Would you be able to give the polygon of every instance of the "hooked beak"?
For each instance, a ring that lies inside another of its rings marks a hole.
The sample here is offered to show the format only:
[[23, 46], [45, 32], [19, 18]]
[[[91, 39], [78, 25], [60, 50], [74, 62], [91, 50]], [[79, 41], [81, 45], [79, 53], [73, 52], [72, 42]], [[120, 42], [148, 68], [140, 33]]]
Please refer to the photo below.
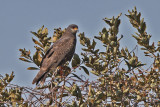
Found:
[[76, 28], [73, 28], [73, 32], [77, 33], [79, 31], [78, 28], [74, 27]]
[[74, 31], [78, 32], [79, 31], [77, 27], [76, 28], [75, 26]]

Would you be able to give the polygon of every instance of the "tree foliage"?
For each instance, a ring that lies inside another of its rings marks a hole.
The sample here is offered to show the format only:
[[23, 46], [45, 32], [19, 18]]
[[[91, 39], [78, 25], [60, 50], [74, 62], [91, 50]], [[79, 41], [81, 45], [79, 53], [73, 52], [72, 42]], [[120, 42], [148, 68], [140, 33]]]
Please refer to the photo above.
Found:
[[[120, 18], [121, 14], [116, 17], [108, 18], [103, 19], [105, 23], [109, 26], [108, 29], [105, 27], [100, 31], [98, 36], [96, 36], [92, 39], [88, 38], [85, 33], [81, 33], [78, 35], [81, 45], [83, 46], [80, 58], [78, 54], [74, 54], [71, 64], [67, 63], [65, 65], [64, 73], [61, 75], [58, 71], [52, 72], [48, 75], [46, 83], [42, 86], [38, 85], [35, 89], [27, 87], [21, 87], [10, 83], [14, 77], [13, 73], [10, 75], [6, 74], [6, 76], [0, 78], [0, 105], [5, 106], [17, 106], [15, 105], [24, 106], [51, 106], [55, 107], [59, 106], [74, 107], [99, 107], [104, 106], [108, 107], [115, 106], [135, 106], [139, 105], [152, 106], [159, 106], [160, 102], [160, 58], [159, 54], [160, 50], [160, 40], [157, 44], [150, 41], [151, 35], [146, 33], [146, 24], [143, 17], [141, 19], [141, 13], [134, 8], [131, 12], [128, 9], [128, 14], [126, 14], [131, 24], [137, 31], [136, 33], [132, 35], [137, 42], [146, 57], [146, 58], [154, 60], [150, 65], [146, 65], [140, 61], [138, 56], [136, 54], [135, 49], [137, 48], [137, 44], [134, 50], [130, 50], [126, 47], [120, 47], [120, 42], [123, 37], [124, 36], [119, 34], [119, 26], [121, 22]], [[41, 60], [45, 53], [51, 45], [53, 43], [60, 38], [65, 31], [60, 28], [54, 29], [53, 37], [48, 37], [48, 29], [43, 26], [36, 32], [30, 32], [35, 36], [32, 39], [35, 44], [34, 48], [36, 49], [35, 53], [32, 55], [30, 50], [23, 49], [19, 49], [21, 55], [19, 59], [25, 62], [35, 64], [35, 66], [26, 68], [29, 70], [38, 70], [40, 66]], [[95, 80], [91, 81], [88, 75], [91, 75], [92, 74], [96, 76]], [[83, 72], [87, 75], [79, 75], [79, 71]], [[97, 41], [101, 41], [102, 44], [97, 45]], [[102, 46], [105, 50], [101, 50]]]

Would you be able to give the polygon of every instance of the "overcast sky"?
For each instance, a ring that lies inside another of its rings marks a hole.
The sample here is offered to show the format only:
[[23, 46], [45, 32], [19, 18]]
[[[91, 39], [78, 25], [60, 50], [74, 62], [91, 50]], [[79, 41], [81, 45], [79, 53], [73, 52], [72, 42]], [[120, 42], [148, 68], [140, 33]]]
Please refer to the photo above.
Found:
[[[128, 14], [127, 11], [133, 9], [135, 5], [138, 11], [142, 12], [142, 17], [144, 17], [147, 25], [147, 32], [152, 35], [151, 40], [157, 42], [160, 38], [160, 29], [159, 31], [160, 25], [160, 1], [158, 0], [98, 0], [40, 0], [9, 0], [11, 1], [5, 0], [1, 0], [0, 3], [0, 63], [0, 74], [10, 73], [14, 71], [16, 76], [15, 77], [14, 82], [19, 85], [28, 86], [32, 86], [31, 83], [38, 71], [30, 71], [26, 70], [27, 66], [33, 66], [19, 60], [20, 52], [17, 50], [20, 48], [24, 48], [29, 49], [34, 52], [33, 44], [31, 39], [33, 36], [29, 31], [36, 31], [43, 25], [49, 29], [49, 36], [53, 36], [53, 28], [57, 28], [59, 27], [66, 28], [70, 24], [77, 24], [79, 27], [79, 32], [85, 32], [86, 36], [88, 36], [92, 39], [96, 35], [97, 35], [102, 28], [107, 26], [102, 19], [105, 17], [111, 18], [113, 16], [117, 16], [120, 12], [123, 15], [119, 18], [122, 20], [120, 27], [119, 37], [122, 33], [124, 36], [123, 40], [121, 41], [122, 45], [120, 46], [129, 46], [129, 49], [132, 50], [136, 42], [131, 36], [135, 31], [129, 23], [129, 21], [125, 14]], [[80, 48], [75, 49], [77, 53], [81, 52]], [[81, 46], [77, 44], [77, 47]], [[146, 62], [145, 58], [141, 58], [145, 60]]]

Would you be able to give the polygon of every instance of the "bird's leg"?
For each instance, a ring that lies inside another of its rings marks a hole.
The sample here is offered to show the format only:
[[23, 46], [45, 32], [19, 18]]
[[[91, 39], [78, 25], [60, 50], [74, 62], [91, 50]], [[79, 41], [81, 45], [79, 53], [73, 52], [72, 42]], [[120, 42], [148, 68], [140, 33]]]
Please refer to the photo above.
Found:
[[65, 73], [63, 73], [64, 67], [63, 66], [58, 66], [58, 71], [61, 76]]
[[58, 71], [61, 77], [61, 81], [62, 81], [64, 73], [63, 70], [64, 70], [64, 66], [59, 66], [58, 69]]

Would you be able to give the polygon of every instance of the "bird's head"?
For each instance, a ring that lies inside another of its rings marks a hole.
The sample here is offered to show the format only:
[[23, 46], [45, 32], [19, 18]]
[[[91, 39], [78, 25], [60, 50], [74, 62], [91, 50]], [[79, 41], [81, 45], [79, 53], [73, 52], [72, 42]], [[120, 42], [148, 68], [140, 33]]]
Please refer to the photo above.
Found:
[[72, 34], [76, 34], [78, 30], [78, 26], [74, 24], [72, 24], [68, 26], [67, 29], [68, 30], [72, 32]]

